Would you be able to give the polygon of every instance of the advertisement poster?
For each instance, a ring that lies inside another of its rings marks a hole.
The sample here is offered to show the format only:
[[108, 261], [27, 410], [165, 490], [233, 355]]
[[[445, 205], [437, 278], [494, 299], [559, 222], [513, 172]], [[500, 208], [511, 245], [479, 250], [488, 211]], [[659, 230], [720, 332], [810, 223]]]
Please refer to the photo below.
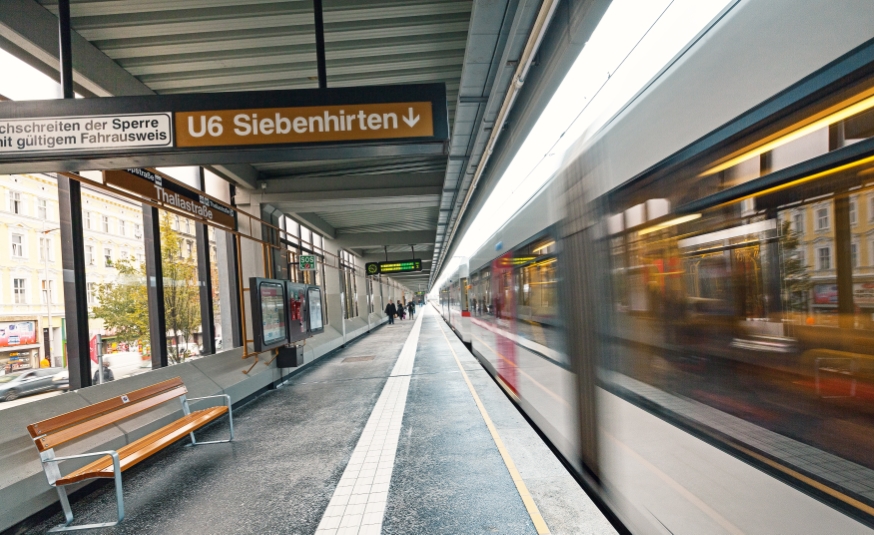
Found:
[[37, 335], [35, 327], [35, 322], [29, 321], [24, 322], [4, 322], [0, 323], [0, 348], [9, 347], [13, 347], [21, 345], [37, 344]]
[[310, 330], [317, 330], [322, 328], [321, 292], [317, 289], [311, 288], [308, 295], [310, 319]]
[[285, 307], [283, 289], [282, 285], [271, 283], [262, 283], [260, 286], [261, 300], [261, 315], [263, 327], [263, 340], [265, 345], [271, 345], [286, 339], [287, 334], [285, 316]]

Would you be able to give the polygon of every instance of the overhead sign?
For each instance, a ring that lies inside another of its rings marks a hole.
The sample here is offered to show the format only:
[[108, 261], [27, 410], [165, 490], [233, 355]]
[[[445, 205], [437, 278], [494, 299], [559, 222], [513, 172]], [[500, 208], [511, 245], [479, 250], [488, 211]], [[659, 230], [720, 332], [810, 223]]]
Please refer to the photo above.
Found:
[[132, 169], [103, 171], [104, 182], [108, 185], [138, 194], [158, 204], [174, 208], [185, 213], [191, 218], [214, 223], [230, 228], [235, 229], [236, 222], [233, 209], [207, 196], [180, 183], [167, 179], [160, 175], [144, 169], [133, 168]]
[[[445, 83], [431, 84], [198, 94], [0, 102], [0, 173], [66, 171], [72, 168], [89, 169], [267, 162], [312, 157], [313, 145], [344, 145], [320, 149], [319, 158], [353, 158], [385, 156], [385, 145], [391, 144], [391, 156], [444, 154], [449, 131]], [[351, 151], [348, 144], [359, 144]]]
[[178, 147], [195, 147], [282, 144], [426, 137], [433, 136], [434, 130], [431, 102], [403, 102], [399, 103], [320, 106], [292, 108], [269, 108], [184, 112], [177, 113], [175, 119]]
[[173, 147], [173, 137], [171, 112], [136, 115], [113, 115], [0, 120], [0, 154], [11, 153], [98, 151], [139, 148]]
[[315, 271], [316, 267], [316, 257], [313, 255], [299, 255], [299, 270], [304, 271]]
[[367, 275], [388, 274], [397, 273], [416, 272], [422, 270], [422, 264], [420, 259], [413, 259], [408, 260], [366, 263], [365, 270]]

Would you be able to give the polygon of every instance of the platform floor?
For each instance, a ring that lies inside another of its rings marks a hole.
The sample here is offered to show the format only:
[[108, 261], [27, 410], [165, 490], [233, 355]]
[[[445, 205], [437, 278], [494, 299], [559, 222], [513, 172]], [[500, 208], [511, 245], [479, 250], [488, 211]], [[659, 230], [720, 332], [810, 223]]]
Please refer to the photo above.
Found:
[[[124, 490], [127, 517], [122, 525], [102, 532], [123, 534], [221, 534], [228, 533], [345, 535], [350, 534], [607, 534], [616, 532], [553, 454], [433, 309], [425, 307], [417, 321], [403, 321], [378, 329], [289, 379], [286, 384], [235, 410], [236, 442], [192, 448], [177, 444], [125, 473]], [[111, 520], [114, 513], [114, 487], [103, 484], [73, 501], [76, 524]], [[23, 527], [16, 533], [42, 533], [62, 520], [59, 506], [56, 515]], [[198, 439], [217, 439], [228, 433], [225, 423], [208, 428]]]

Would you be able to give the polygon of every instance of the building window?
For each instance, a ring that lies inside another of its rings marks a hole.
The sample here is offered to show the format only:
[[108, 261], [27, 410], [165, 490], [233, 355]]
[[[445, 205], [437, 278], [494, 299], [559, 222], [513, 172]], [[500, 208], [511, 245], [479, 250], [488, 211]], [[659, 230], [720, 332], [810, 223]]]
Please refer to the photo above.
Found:
[[[186, 241], [187, 253], [187, 258], [191, 259], [194, 255], [193, 248], [193, 242], [191, 241]], [[187, 225], [187, 219], [186, 221], [186, 227]]]
[[851, 265], [854, 269], [858, 267], [858, 243], [851, 243]]
[[826, 270], [830, 269], [830, 247], [823, 247], [818, 249], [818, 270]]
[[857, 204], [855, 200], [850, 200], [849, 205], [849, 216], [851, 225], [855, 225], [857, 222]]
[[110, 226], [109, 217], [105, 215], [103, 215], [102, 217], [101, 215], [102, 221], [102, 229], [104, 233], [109, 233], [110, 231]]
[[86, 212], [85, 215], [85, 225], [86, 229], [90, 230], [94, 230], [92, 212]]
[[38, 199], [37, 204], [38, 202], [38, 217], [43, 220], [47, 220], [47, 201], [44, 199]]
[[142, 234], [141, 225], [137, 223], [134, 226], [134, 237], [137, 238], [142, 238]]
[[821, 230], [829, 228], [829, 223], [828, 208], [821, 208], [817, 210], [817, 230]]
[[40, 251], [39, 255], [40, 261], [54, 261], [53, 253], [52, 242], [51, 238], [41, 237], [39, 238], [40, 245]]
[[86, 284], [87, 298], [87, 303], [89, 306], [93, 306], [96, 304], [95, 289], [95, 283], [91, 282]]
[[119, 219], [118, 223], [118, 227], [119, 235], [121, 236], [125, 236], [126, 234], [126, 222], [123, 220]]
[[41, 280], [42, 298], [42, 303], [45, 304], [50, 303], [54, 303], [53, 280]]
[[10, 192], [9, 197], [9, 210], [14, 214], [22, 214], [22, 205], [21, 194], [18, 192]]
[[12, 252], [12, 256], [20, 258], [24, 257], [24, 235], [20, 234], [11, 234]]
[[94, 265], [95, 263], [94, 252], [94, 247], [90, 245], [86, 245], [85, 248], [86, 257], [86, 261], [88, 265]]
[[801, 266], [806, 268], [806, 259], [805, 250], [802, 248], [798, 248], [796, 252], [796, 257], [798, 260]]
[[804, 229], [803, 225], [804, 221], [803, 213], [796, 213], [794, 216], [794, 221], [795, 231], [799, 234], [803, 234]]
[[190, 226], [190, 220], [186, 218], [185, 221], [185, 232], [190, 234], [191, 233]]
[[112, 253], [112, 249], [110, 248], [105, 248], [104, 250], [105, 264], [106, 267], [111, 267], [113, 264]]
[[26, 280], [22, 278], [13, 278], [13, 288], [14, 304], [26, 304]]

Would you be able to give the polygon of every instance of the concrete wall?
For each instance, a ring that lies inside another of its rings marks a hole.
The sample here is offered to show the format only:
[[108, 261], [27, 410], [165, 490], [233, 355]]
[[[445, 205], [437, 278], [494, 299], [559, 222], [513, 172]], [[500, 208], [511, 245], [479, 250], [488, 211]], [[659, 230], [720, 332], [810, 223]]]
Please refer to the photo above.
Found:
[[[57, 501], [57, 492], [47, 484], [36, 449], [26, 429], [29, 424], [174, 377], [181, 377], [189, 390], [189, 398], [227, 393], [237, 403], [279, 383], [285, 376], [301, 368], [276, 369], [275, 363], [264, 365], [272, 357], [268, 352], [259, 356], [259, 362], [248, 375], [241, 372], [253, 364], [252, 358], [241, 360], [242, 348], [235, 348], [221, 353], [112, 382], [36, 401], [0, 411], [0, 496], [0, 532]], [[61, 447], [56, 452], [63, 455], [119, 448], [182, 416], [180, 404], [172, 401], [140, 415]], [[343, 336], [330, 324], [324, 332], [308, 340], [305, 347], [305, 366], [343, 345]], [[348, 325], [356, 327], [347, 333], [347, 341], [367, 333], [367, 319], [356, 318]], [[62, 462], [62, 473], [66, 473], [85, 464], [91, 460]], [[387, 320], [384, 315], [380, 318], [371, 317], [371, 328], [376, 328]], [[201, 401], [192, 408], [203, 408], [221, 401]]]

